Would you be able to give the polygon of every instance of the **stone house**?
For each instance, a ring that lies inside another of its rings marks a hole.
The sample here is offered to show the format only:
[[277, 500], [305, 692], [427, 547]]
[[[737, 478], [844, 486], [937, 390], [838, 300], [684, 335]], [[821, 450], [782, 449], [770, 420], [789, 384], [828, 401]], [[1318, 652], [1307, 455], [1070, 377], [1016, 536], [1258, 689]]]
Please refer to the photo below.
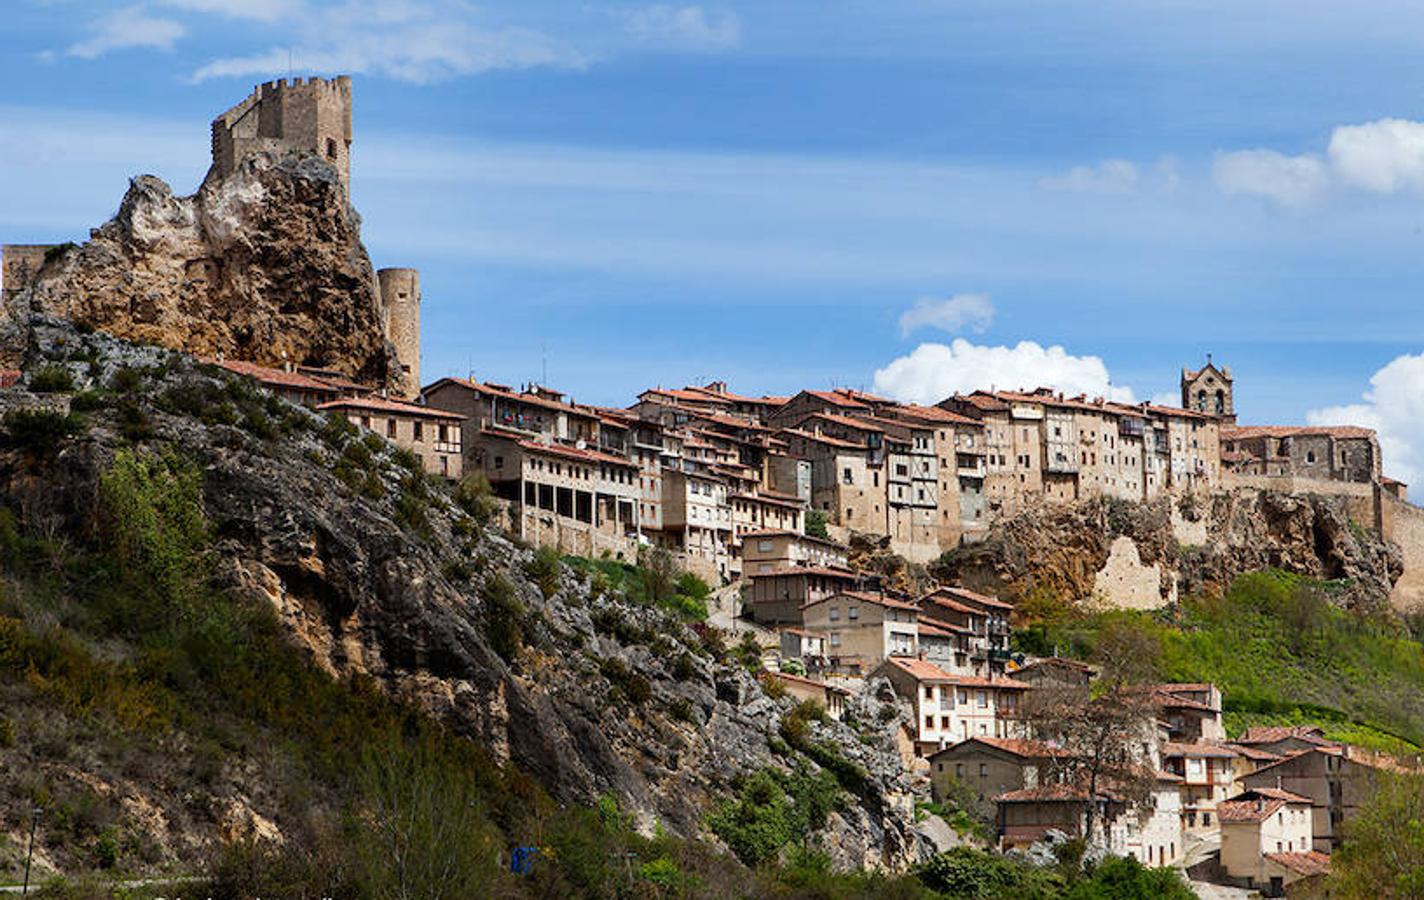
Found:
[[778, 630], [779, 650], [783, 664], [788, 660], [799, 660], [808, 672], [817, 672], [825, 670], [829, 665], [828, 650], [828, 636], [825, 632], [814, 631], [797, 627], [783, 627]]
[[830, 567], [806, 566], [796, 565], [764, 572], [747, 572], [748, 586], [744, 593], [744, 601], [754, 621], [763, 625], [803, 625], [803, 607], [841, 592], [867, 586], [864, 578], [848, 570]]
[[1278, 762], [1265, 765], [1239, 780], [1246, 790], [1279, 789], [1310, 799], [1313, 816], [1311, 831], [1315, 850], [1329, 853], [1339, 843], [1341, 826], [1355, 815], [1359, 808], [1375, 790], [1376, 781], [1382, 771], [1407, 771], [1397, 760], [1347, 747], [1316, 747], [1296, 752]]
[[793, 427], [811, 414], [828, 412], [840, 415], [867, 414], [873, 411], [871, 406], [836, 391], [802, 390], [772, 411], [768, 413], [765, 422], [771, 427], [783, 429]]
[[935, 449], [935, 432], [932, 427], [889, 420], [866, 418], [883, 430], [886, 452], [884, 469], [886, 486], [886, 520], [883, 532], [889, 537], [891, 551], [914, 562], [925, 563], [937, 558], [942, 551], [940, 541], [939, 459]]
[[965, 533], [977, 534], [988, 528], [984, 510], [984, 483], [986, 450], [983, 424], [974, 419], [936, 407], [906, 406], [883, 408], [881, 417], [930, 428], [933, 436], [932, 447], [939, 479], [936, 523], [939, 548], [946, 549], [958, 546]]
[[768, 529], [741, 534], [743, 575], [762, 574], [774, 570], [797, 566], [825, 567], [843, 569], [847, 566], [847, 548], [833, 541], [804, 534], [798, 530]]
[[1000, 850], [1025, 849], [1042, 840], [1051, 829], [1075, 837], [1086, 835], [1088, 811], [1093, 808], [1095, 817], [1095, 845], [1115, 855], [1125, 855], [1127, 848], [1127, 827], [1123, 815], [1125, 804], [1109, 791], [1101, 790], [1090, 801], [1087, 789], [1056, 783], [1007, 792], [996, 797], [998, 831]]
[[801, 701], [810, 701], [818, 703], [823, 707], [830, 718], [839, 721], [844, 713], [845, 702], [851, 696], [851, 691], [841, 686], [810, 678], [783, 672], [768, 672], [765, 677], [779, 682], [784, 688], [789, 696]]
[[1056, 780], [1054, 761], [1064, 756], [1065, 752], [1045, 742], [1029, 739], [982, 736], [969, 738], [936, 751], [928, 757], [932, 798], [937, 801], [969, 795], [976, 797], [979, 813], [989, 819], [995, 811], [995, 798], [1005, 793], [1050, 783]]
[[732, 577], [732, 515], [725, 479], [684, 465], [683, 469], [666, 469], [661, 474], [663, 527], [661, 533], [663, 543], [671, 549], [682, 552], [690, 565], [705, 577], [724, 580]]
[[419, 404], [372, 396], [342, 398], [317, 405], [317, 410], [340, 414], [354, 424], [385, 437], [393, 443], [416, 454], [427, 472], [458, 481], [463, 476], [462, 420], [459, 415]]
[[1381, 479], [1381, 455], [1377, 435], [1370, 429], [1352, 426], [1240, 426], [1225, 428], [1221, 432], [1222, 452], [1232, 474], [1278, 478], [1297, 478], [1325, 481], [1371, 483]]
[[1021, 730], [1015, 719], [1026, 684], [1005, 678], [981, 678], [953, 674], [925, 660], [895, 656], [885, 660], [874, 674], [889, 679], [900, 695], [914, 701], [916, 710], [915, 749], [917, 755], [926, 756], [950, 744], [976, 737], [1018, 737]]
[[[964, 625], [975, 630], [975, 646], [971, 653], [971, 664], [976, 675], [999, 676], [1004, 675], [1011, 655], [1009, 643], [1011, 632], [1010, 616], [1015, 608], [1010, 603], [959, 586], [941, 586], [921, 598], [922, 603], [927, 600], [946, 615], [951, 623]], [[966, 607], [969, 613], [961, 612]]]
[[1292, 753], [1321, 747], [1338, 748], [1343, 746], [1338, 742], [1325, 739], [1323, 727], [1312, 725], [1292, 726], [1250, 726], [1232, 743], [1245, 747], [1249, 747], [1280, 758]]
[[934, 611], [921, 607], [918, 625], [919, 657], [956, 674], [972, 674], [970, 658], [974, 648], [972, 631], [966, 627], [930, 618]]
[[1186, 410], [1147, 404], [1143, 407], [1154, 420], [1165, 424], [1168, 459], [1168, 485], [1174, 494], [1215, 487], [1221, 483], [1220, 429], [1218, 421], [1210, 416]]
[[1149, 867], [1173, 866], [1181, 860], [1185, 852], [1185, 840], [1183, 834], [1178, 775], [1157, 771], [1148, 803], [1144, 807], [1131, 811], [1124, 817], [1126, 853]]
[[463, 417], [462, 443], [467, 457], [466, 469], [484, 468], [485, 439], [487, 435], [517, 433], [551, 443], [568, 444], [584, 448], [600, 446], [599, 430], [600, 416], [596, 411], [564, 402], [560, 393], [542, 387], [518, 392], [508, 386], [447, 377], [426, 386], [421, 393], [421, 402], [432, 408], [456, 413]]
[[980, 391], [966, 396], [956, 395], [941, 402], [938, 407], [979, 422], [981, 431], [978, 435], [983, 463], [983, 478], [981, 482], [983, 519], [991, 519], [998, 515], [1012, 513], [1022, 506], [1021, 482], [1017, 476], [1008, 404], [989, 393]]
[[866, 591], [845, 590], [821, 599], [808, 601], [801, 609], [802, 623], [806, 629], [827, 633], [828, 637], [828, 655], [831, 667], [838, 672], [862, 675], [876, 668], [886, 657], [913, 656], [918, 652], [918, 611], [914, 604], [885, 594]]
[[1312, 825], [1312, 802], [1309, 798], [1276, 788], [1249, 789], [1222, 801], [1218, 807], [1220, 827], [1220, 861], [1226, 875], [1250, 888], [1259, 888], [1274, 896], [1281, 896], [1289, 876], [1268, 870], [1267, 854], [1310, 853], [1313, 848]]
[[940, 662], [956, 674], [989, 675], [989, 614], [982, 610], [965, 604], [952, 597], [946, 588], [941, 587], [922, 596], [918, 601], [922, 620], [936, 627], [952, 631], [963, 639], [955, 642], [955, 651], [951, 666], [949, 658]]
[[346, 396], [363, 396], [374, 392], [369, 388], [349, 389], [331, 380], [306, 373], [294, 368], [285, 369], [263, 366], [248, 362], [231, 360], [219, 360], [214, 364], [232, 373], [253, 379], [266, 388], [289, 402], [313, 408]]
[[1184, 830], [1190, 833], [1210, 832], [1215, 828], [1218, 805], [1229, 796], [1235, 785], [1236, 775], [1234, 764], [1237, 753], [1227, 745], [1212, 743], [1181, 743], [1169, 741], [1162, 746], [1161, 757], [1165, 770], [1180, 778], [1181, 812]]
[[1093, 666], [1079, 661], [1060, 657], [1046, 657], [1030, 661], [1009, 673], [1016, 680], [1025, 682], [1034, 687], [1045, 686], [1075, 686], [1086, 687], [1097, 674]]
[[1222, 716], [1222, 698], [1220, 690], [1212, 683], [1162, 683], [1151, 688], [1162, 720], [1167, 724], [1169, 739], [1177, 742], [1192, 743], [1203, 741], [1224, 741], [1226, 736]]
[[883, 446], [873, 448], [849, 440], [794, 429], [778, 434], [787, 443], [791, 454], [811, 463], [811, 506], [825, 513], [828, 522], [843, 529], [883, 534], [885, 515], [885, 487], [883, 479]]
[[[758, 488], [746, 492], [729, 489], [728, 502], [731, 508], [733, 552], [737, 562], [734, 567], [739, 573], [745, 571], [746, 542], [753, 536], [774, 533], [800, 535], [804, 530], [804, 507], [801, 500]], [[754, 554], [758, 560], [766, 561], [762, 554]]]
[[510, 503], [516, 534], [522, 539], [566, 553], [595, 557], [605, 550], [621, 559], [636, 559], [639, 527], [638, 467], [627, 459], [595, 450], [538, 440], [518, 432], [488, 429], [482, 435], [481, 469], [489, 480], [497, 496]]

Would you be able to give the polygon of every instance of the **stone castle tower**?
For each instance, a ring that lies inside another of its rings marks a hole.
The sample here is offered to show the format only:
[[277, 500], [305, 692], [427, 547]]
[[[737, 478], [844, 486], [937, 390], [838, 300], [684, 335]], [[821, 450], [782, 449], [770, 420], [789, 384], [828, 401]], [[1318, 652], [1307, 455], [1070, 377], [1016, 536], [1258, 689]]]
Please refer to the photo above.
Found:
[[377, 272], [387, 337], [395, 347], [400, 370], [397, 380], [402, 395], [415, 396], [421, 388], [420, 297], [419, 271], [409, 268], [383, 268]]
[[349, 191], [350, 165], [350, 147], [353, 139], [351, 79], [348, 75], [331, 79], [318, 78], [279, 80], [259, 85], [247, 98], [218, 117], [212, 124], [212, 165], [207, 178], [222, 177], [232, 172], [245, 156], [262, 151], [302, 150], [319, 156], [335, 166]]
[[1194, 371], [1184, 366], [1181, 376], [1182, 407], [1212, 415], [1234, 425], [1236, 418], [1234, 410], [1233, 381], [1229, 367], [1216, 367], [1209, 354], [1204, 368]]

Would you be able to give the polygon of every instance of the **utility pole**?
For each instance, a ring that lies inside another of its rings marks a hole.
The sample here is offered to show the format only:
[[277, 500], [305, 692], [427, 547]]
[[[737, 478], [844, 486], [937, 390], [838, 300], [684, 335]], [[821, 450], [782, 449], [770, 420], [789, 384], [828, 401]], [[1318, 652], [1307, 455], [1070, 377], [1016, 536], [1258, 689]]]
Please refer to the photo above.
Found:
[[32, 808], [31, 812], [32, 816], [30, 835], [25, 865], [22, 892], [22, 896], [27, 896], [35, 836], [38, 819], [42, 812], [41, 808], [37, 806]]

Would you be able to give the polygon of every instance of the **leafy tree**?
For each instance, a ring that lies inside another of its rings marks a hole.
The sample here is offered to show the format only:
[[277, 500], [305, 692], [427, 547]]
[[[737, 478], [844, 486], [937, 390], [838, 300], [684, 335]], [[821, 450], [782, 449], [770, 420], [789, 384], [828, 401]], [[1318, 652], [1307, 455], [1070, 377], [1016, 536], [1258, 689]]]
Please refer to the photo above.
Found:
[[814, 509], [806, 511], [804, 527], [804, 533], [809, 536], [828, 540], [827, 519], [825, 511]]
[[1373, 794], [1353, 818], [1345, 823], [1342, 846], [1332, 855], [1331, 895], [1350, 900], [1385, 897], [1406, 898], [1424, 898], [1424, 778], [1411, 775], [1382, 776]]

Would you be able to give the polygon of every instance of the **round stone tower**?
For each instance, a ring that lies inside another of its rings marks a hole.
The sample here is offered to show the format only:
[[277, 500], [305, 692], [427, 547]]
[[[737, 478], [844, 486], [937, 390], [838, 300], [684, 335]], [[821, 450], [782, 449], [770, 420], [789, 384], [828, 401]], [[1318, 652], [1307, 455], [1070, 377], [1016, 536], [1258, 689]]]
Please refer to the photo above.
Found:
[[396, 388], [402, 396], [413, 397], [417, 395], [421, 387], [420, 374], [421, 351], [420, 336], [420, 286], [418, 270], [409, 268], [383, 268], [377, 272], [385, 320], [386, 335], [396, 349], [399, 370], [395, 379]]

